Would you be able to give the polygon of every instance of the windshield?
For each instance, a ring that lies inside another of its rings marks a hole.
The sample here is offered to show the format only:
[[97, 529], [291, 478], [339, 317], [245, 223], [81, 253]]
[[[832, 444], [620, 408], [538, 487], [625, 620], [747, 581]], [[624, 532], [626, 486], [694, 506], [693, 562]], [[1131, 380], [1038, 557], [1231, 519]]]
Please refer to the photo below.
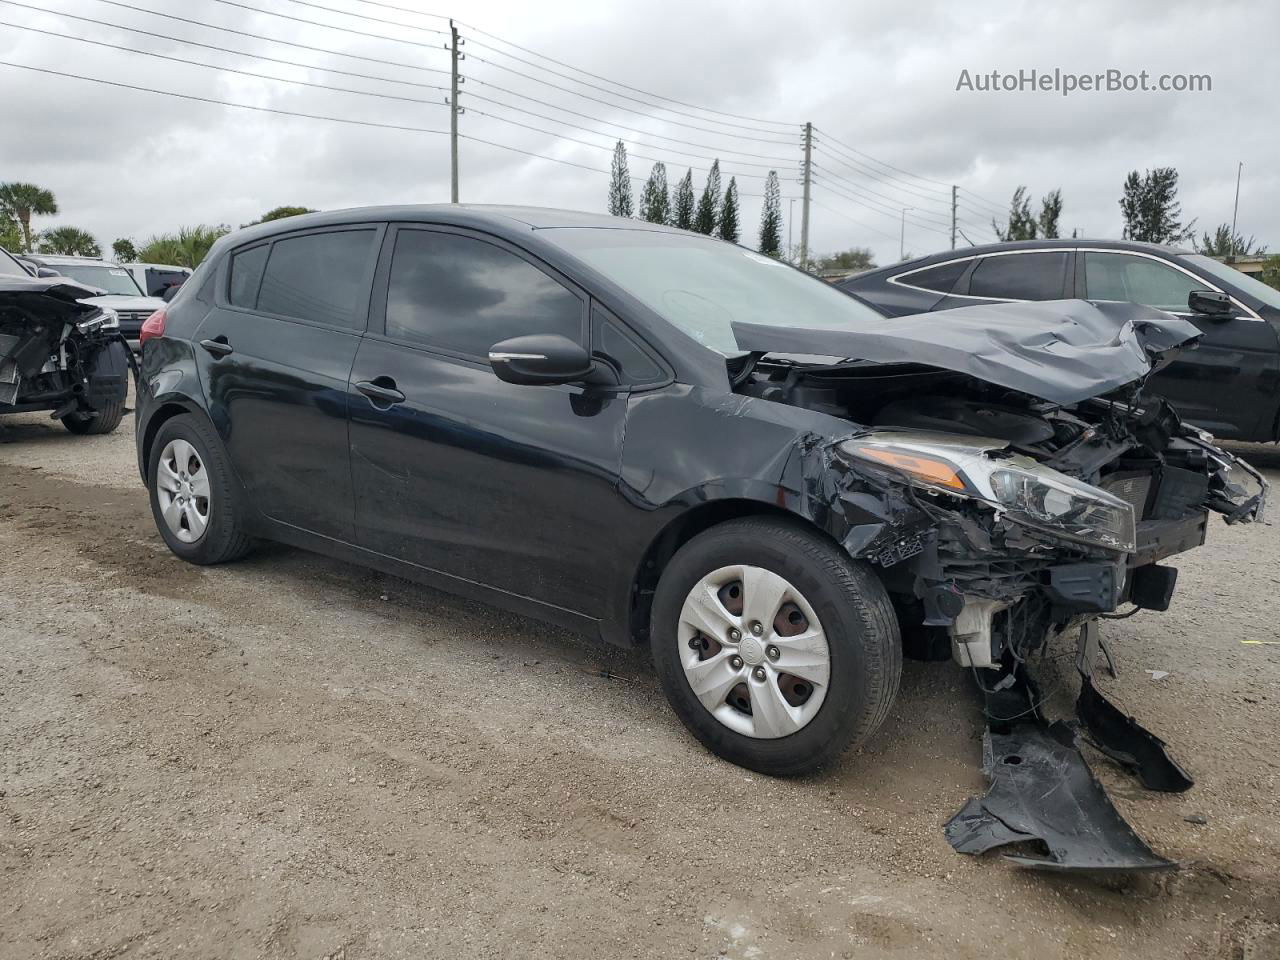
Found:
[[1184, 255], [1181, 259], [1219, 280], [1232, 285], [1244, 293], [1273, 308], [1280, 309], [1280, 291], [1226, 264], [1205, 256], [1197, 255]]
[[50, 265], [60, 273], [84, 285], [105, 289], [110, 294], [133, 296], [143, 296], [142, 292], [128, 271], [123, 268], [109, 264], [76, 264], [59, 263]]
[[6, 251], [0, 248], [0, 275], [7, 276], [29, 277], [31, 275]]
[[881, 317], [876, 311], [840, 291], [777, 260], [728, 243], [693, 235], [636, 229], [556, 228], [543, 231], [544, 235], [608, 278], [700, 343], [727, 356], [742, 354], [730, 328], [733, 322], [762, 324], [781, 327], [841, 329]]

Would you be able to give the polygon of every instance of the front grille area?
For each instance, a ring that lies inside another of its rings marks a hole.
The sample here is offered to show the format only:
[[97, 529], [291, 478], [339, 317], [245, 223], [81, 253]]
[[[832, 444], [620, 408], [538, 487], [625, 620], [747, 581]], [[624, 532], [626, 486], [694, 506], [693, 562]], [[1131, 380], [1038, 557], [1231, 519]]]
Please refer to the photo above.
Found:
[[140, 329], [144, 321], [150, 316], [151, 312], [147, 311], [121, 310], [118, 314], [121, 332], [126, 334], [135, 333]]

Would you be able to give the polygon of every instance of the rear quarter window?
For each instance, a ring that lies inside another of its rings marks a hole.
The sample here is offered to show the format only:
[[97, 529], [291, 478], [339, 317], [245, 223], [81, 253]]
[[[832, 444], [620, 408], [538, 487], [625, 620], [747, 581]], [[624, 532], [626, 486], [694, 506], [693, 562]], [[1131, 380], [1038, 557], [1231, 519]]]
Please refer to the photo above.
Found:
[[901, 275], [895, 278], [899, 283], [939, 293], [949, 294], [971, 264], [970, 259], [947, 262]]
[[228, 287], [228, 300], [232, 305], [251, 310], [256, 308], [259, 289], [270, 246], [264, 244], [259, 246], [235, 253], [230, 258], [230, 275]]

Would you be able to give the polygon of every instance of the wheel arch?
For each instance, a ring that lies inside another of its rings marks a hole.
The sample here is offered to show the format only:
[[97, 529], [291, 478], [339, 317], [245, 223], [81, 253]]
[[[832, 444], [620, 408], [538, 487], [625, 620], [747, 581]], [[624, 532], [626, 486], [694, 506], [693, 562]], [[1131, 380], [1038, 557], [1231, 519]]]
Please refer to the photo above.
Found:
[[144, 484], [148, 482], [147, 471], [154, 440], [164, 423], [179, 415], [188, 414], [208, 417], [200, 407], [188, 399], [175, 397], [163, 400], [149, 416], [141, 431], [137, 446], [139, 472]]
[[801, 526], [837, 543], [830, 533], [803, 515], [768, 500], [737, 496], [701, 502], [687, 509], [664, 525], [645, 550], [632, 578], [627, 623], [627, 636], [631, 644], [647, 643], [654, 593], [664, 570], [678, 550], [699, 534], [726, 522], [747, 517], [769, 517]]

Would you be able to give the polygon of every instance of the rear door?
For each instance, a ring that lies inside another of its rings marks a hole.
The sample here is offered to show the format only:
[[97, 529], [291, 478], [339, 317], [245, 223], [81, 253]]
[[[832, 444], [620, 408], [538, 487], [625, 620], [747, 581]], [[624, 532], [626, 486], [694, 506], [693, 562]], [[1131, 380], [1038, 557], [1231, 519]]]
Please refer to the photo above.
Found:
[[1184, 418], [1221, 436], [1248, 438], [1270, 431], [1278, 350], [1275, 329], [1243, 308], [1226, 318], [1192, 315], [1188, 308], [1188, 296], [1192, 290], [1222, 290], [1208, 279], [1157, 257], [1118, 251], [1081, 250], [1084, 295], [1091, 300], [1133, 301], [1179, 315], [1197, 326], [1205, 333], [1198, 345], [1150, 379], [1150, 390], [1170, 400]]
[[354, 512], [347, 428], [347, 383], [356, 350], [367, 323], [372, 278], [383, 227], [377, 224], [359, 224], [287, 234], [231, 252], [220, 276], [215, 305], [193, 336], [210, 413], [255, 506], [267, 517], [311, 533], [348, 542], [354, 541]]
[[1072, 296], [1071, 285], [1073, 266], [1073, 251], [1068, 249], [992, 253], [972, 260], [949, 294], [941, 300], [936, 309], [948, 309], [983, 303], [1039, 301], [1062, 299]]
[[488, 349], [499, 341], [522, 334], [557, 334], [587, 344], [589, 296], [566, 279], [516, 248], [491, 237], [449, 227], [403, 226], [390, 238], [379, 267], [374, 320], [359, 349], [351, 377], [351, 445], [359, 544], [397, 560], [597, 619], [605, 613], [607, 588], [615, 581], [608, 547], [624, 509], [617, 492], [627, 401], [626, 391], [572, 386], [522, 386], [500, 382], [487, 363]]

